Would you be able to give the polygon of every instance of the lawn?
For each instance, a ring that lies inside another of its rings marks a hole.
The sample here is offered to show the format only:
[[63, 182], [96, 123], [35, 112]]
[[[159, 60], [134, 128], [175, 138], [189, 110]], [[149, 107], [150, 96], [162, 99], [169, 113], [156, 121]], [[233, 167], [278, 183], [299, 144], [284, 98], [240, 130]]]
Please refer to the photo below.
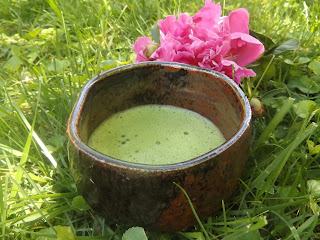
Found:
[[0, 208], [0, 239], [148, 239], [298, 239], [320, 239], [320, 130], [320, 52], [319, 48], [320, 34], [319, 17], [320, 3], [316, 0], [226, 0], [221, 2], [223, 16], [240, 7], [246, 8], [250, 15], [250, 31], [265, 44], [266, 51], [261, 58], [249, 67], [257, 73], [256, 77], [243, 79], [240, 86], [249, 98], [258, 98], [265, 107], [261, 116], [253, 118], [253, 139], [249, 158], [237, 191], [229, 201], [221, 203], [221, 210], [187, 232], [163, 233], [136, 228], [128, 229], [111, 224], [91, 209], [78, 193], [69, 169], [66, 130], [67, 121], [78, 94], [84, 83], [97, 74], [118, 66], [135, 62], [132, 45], [139, 36], [151, 36], [151, 29], [158, 21], [170, 14], [178, 15], [181, 11], [193, 15], [203, 6], [204, 0], [164, 0], [160, 1], [142, 0], [68, 0], [1, 0], [0, 15]]

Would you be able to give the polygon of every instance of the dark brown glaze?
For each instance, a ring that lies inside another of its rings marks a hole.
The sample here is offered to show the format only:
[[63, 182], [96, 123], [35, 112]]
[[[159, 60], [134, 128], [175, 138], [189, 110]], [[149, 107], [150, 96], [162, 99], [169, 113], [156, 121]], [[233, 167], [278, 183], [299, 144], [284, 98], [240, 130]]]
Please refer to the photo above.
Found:
[[[223, 75], [209, 70], [183, 64], [158, 62], [147, 62], [129, 65], [108, 71], [89, 81], [82, 90], [71, 114], [68, 125], [70, 160], [71, 171], [79, 191], [95, 211], [104, 217], [110, 222], [126, 226], [138, 226], [165, 231], [178, 231], [185, 230], [197, 222], [186, 198], [182, 192], [174, 183], [179, 184], [188, 194], [200, 218], [204, 219], [211, 215], [220, 208], [222, 200], [227, 201], [235, 191], [249, 152], [251, 138], [250, 125], [251, 113], [249, 104], [245, 96], [235, 83]], [[86, 145], [88, 139], [93, 130], [105, 119], [116, 112], [142, 104], [161, 104], [172, 105], [192, 110], [213, 121], [219, 128], [228, 142], [206, 154], [182, 163], [157, 166], [138, 164], [117, 160], [94, 151]]]

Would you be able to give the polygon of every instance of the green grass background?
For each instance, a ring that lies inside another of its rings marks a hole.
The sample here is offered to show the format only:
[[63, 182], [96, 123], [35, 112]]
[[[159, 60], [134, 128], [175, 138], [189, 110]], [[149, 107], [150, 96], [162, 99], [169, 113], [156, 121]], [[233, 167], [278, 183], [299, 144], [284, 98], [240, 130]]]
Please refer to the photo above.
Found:
[[[120, 65], [131, 63], [134, 58], [131, 46], [138, 36], [151, 36], [151, 28], [158, 20], [168, 15], [183, 12], [194, 14], [203, 6], [204, 0], [164, 0], [160, 1], [142, 0], [0, 0], [0, 198], [0, 239], [121, 239], [126, 229], [110, 224], [95, 213], [78, 194], [69, 170], [67, 147], [66, 123], [78, 93], [85, 82], [99, 73]], [[319, 203], [320, 199], [320, 149], [319, 114], [320, 90], [319, 21], [320, 3], [316, 0], [226, 0], [221, 2], [224, 15], [239, 7], [246, 7], [250, 14], [250, 29], [264, 35], [259, 35], [266, 45], [267, 51], [265, 56], [252, 66], [257, 73], [257, 77], [243, 80], [241, 86], [248, 96], [259, 97], [265, 108], [262, 117], [253, 119], [253, 140], [250, 156], [238, 190], [230, 201], [222, 203], [222, 210], [186, 233], [162, 233], [146, 231], [146, 235], [150, 239], [320, 239]], [[126, 234], [122, 239], [134, 239], [135, 230], [141, 233], [143, 229], [131, 229], [133, 234]], [[284, 43], [282, 49], [276, 47]]]

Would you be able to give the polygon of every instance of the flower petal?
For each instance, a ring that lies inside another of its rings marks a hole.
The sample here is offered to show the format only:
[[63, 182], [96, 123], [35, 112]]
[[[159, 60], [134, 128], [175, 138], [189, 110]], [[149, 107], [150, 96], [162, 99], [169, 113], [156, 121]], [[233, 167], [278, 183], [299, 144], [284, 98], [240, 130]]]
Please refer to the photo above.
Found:
[[218, 24], [220, 20], [220, 16], [222, 13], [220, 3], [216, 4], [210, 0], [206, 0], [205, 2], [205, 6], [198, 11], [192, 18], [197, 27], [202, 28], [208, 29], [209, 30], [213, 30], [214, 25]]
[[231, 12], [228, 17], [229, 21], [230, 31], [230, 33], [239, 32], [249, 34], [249, 26], [248, 28], [249, 20], [249, 14], [247, 10], [243, 8], [239, 8]]
[[193, 32], [192, 37], [195, 37], [202, 40], [203, 41], [209, 41], [213, 39], [218, 39], [219, 37], [216, 33], [207, 29], [194, 27], [192, 32], [192, 34]]
[[237, 32], [238, 33], [235, 33], [231, 34], [231, 44], [232, 48], [231, 52], [238, 65], [243, 67], [253, 62], [259, 58], [259, 57], [264, 51], [265, 50], [263, 44], [258, 40], [251, 36], [250, 35]]
[[237, 65], [234, 61], [226, 60], [222, 60], [221, 63], [223, 67], [222, 66], [221, 72], [222, 72], [226, 75], [232, 79], [234, 75], [234, 79], [237, 84], [239, 84], [240, 83], [242, 79], [240, 78], [248, 77], [248, 76], [252, 77], [256, 76], [256, 75], [253, 70], [244, 68]]
[[172, 15], [167, 16], [165, 20], [159, 20], [158, 22], [159, 28], [162, 33], [162, 35], [166, 35], [170, 32], [173, 36], [185, 36], [190, 34], [191, 32], [192, 19], [188, 14], [182, 13], [179, 16], [178, 20], [177, 21], [176, 16]]
[[144, 56], [143, 51], [146, 48], [147, 44], [152, 43], [152, 40], [148, 37], [138, 37], [133, 46], [133, 49], [136, 53], [137, 54], [135, 62], [139, 62], [148, 61], [149, 59]]
[[160, 30], [164, 35], [171, 31], [171, 27], [176, 21], [176, 16], [172, 15], [168, 15], [165, 20], [162, 20], [162, 19], [158, 21], [159, 28]]
[[174, 62], [186, 63], [187, 64], [193, 65], [197, 65], [197, 63], [195, 59], [195, 57], [193, 53], [189, 51], [179, 51], [174, 57]]

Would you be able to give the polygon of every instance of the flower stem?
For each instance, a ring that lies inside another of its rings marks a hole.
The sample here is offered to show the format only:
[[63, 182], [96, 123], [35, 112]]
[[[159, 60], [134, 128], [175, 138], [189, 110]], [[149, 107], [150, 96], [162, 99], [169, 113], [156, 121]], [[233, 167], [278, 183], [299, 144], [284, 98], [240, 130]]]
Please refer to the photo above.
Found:
[[273, 61], [273, 60], [275, 57], [275, 55], [273, 55], [271, 59], [263, 73], [254, 89], [250, 98], [250, 101], [252, 97], [255, 96], [255, 92], [256, 92], [261, 82], [270, 66]]

